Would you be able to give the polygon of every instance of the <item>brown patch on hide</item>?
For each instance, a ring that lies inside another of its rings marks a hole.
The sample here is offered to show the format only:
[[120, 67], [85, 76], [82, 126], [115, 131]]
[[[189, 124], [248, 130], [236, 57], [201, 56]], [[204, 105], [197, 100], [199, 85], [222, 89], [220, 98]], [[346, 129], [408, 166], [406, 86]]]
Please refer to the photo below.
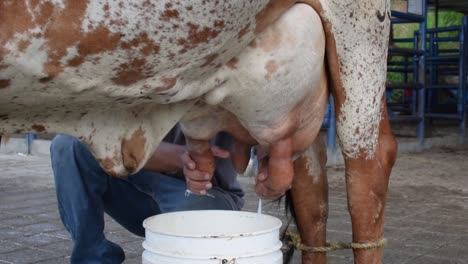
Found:
[[276, 31], [273, 33], [268, 32], [270, 33], [264, 35], [257, 44], [260, 48], [266, 52], [271, 52], [278, 48], [281, 44], [282, 36], [283, 33], [280, 31]]
[[25, 40], [20, 40], [18, 44], [17, 45], [18, 50], [19, 52], [23, 52], [30, 46], [31, 42], [31, 41], [27, 39]]
[[159, 54], [160, 50], [160, 46], [159, 45], [155, 43], [155, 41], [150, 38], [146, 32], [142, 32], [136, 37], [130, 41], [126, 42], [122, 42], [120, 46], [123, 49], [128, 50], [140, 48], [140, 54], [143, 56], [148, 56], [154, 54], [154, 55]]
[[42, 132], [43, 132], [47, 129], [42, 125], [35, 124], [31, 126], [32, 129], [39, 133]]
[[[33, 21], [31, 16], [27, 10], [27, 6], [25, 0], [17, 0], [15, 1], [0, 1], [0, 30], [1, 34], [0, 43], [0, 47], [3, 47], [6, 43], [10, 41], [16, 33], [21, 33], [34, 26]], [[2, 51], [0, 48], [0, 58], [3, 57]]]
[[9, 87], [11, 83], [11, 80], [9, 79], [1, 79], [0, 82], [0, 89], [4, 89]]
[[277, 72], [279, 68], [279, 67], [276, 61], [272, 60], [269, 60], [265, 66], [265, 69], [267, 72], [266, 76], [265, 74], [265, 79], [270, 80], [273, 74]]
[[111, 79], [113, 83], [119, 85], [124, 86], [128, 86], [133, 84], [146, 78], [146, 76], [144, 72], [145, 68], [146, 60], [144, 59], [135, 59], [128, 63], [124, 63], [119, 66], [116, 76]]
[[270, 0], [266, 7], [256, 15], [256, 26], [255, 33], [259, 33], [269, 26], [287, 10], [296, 3], [296, 0]]
[[52, 80], [53, 79], [49, 77], [46, 77], [39, 79], [39, 82], [42, 83], [46, 83]]
[[4, 57], [9, 51], [5, 48], [5, 44], [13, 39], [14, 35], [17, 33], [22, 33], [32, 27], [33, 27], [33, 23], [31, 15], [27, 11], [26, 13], [27, 8], [25, 0], [18, 0], [14, 1], [0, 1], [0, 68], [6, 68], [7, 66], [1, 63]]
[[98, 159], [98, 161], [101, 166], [106, 172], [107, 173], [113, 177], [117, 177], [117, 173], [113, 172], [113, 167], [114, 169], [115, 164], [113, 160], [114, 159], [108, 158], [104, 158], [106, 159]]
[[103, 7], [103, 11], [107, 14], [105, 15], [107, 18], [110, 8], [110, 7], [108, 3], [106, 3]]
[[250, 47], [254, 49], [258, 47], [257, 41], [255, 40], [254, 40], [249, 44], [249, 48]]
[[166, 3], [165, 5], [165, 9], [162, 13], [160, 19], [164, 21], [168, 21], [172, 19], [176, 19], [179, 18], [179, 11], [175, 9], [172, 8], [172, 3]]
[[134, 132], [130, 138], [123, 141], [122, 144], [122, 153], [123, 163], [126, 169], [130, 172], [135, 172], [144, 160], [145, 156], [145, 147], [146, 141], [145, 132], [141, 127]]
[[214, 22], [214, 26], [217, 28], [224, 28], [225, 24], [225, 21], [223, 20], [217, 20]]
[[[28, 9], [25, 0], [19, 0], [17, 1], [0, 1], [0, 32], [2, 32], [0, 40], [0, 58], [4, 56], [8, 51], [5, 47], [5, 43], [12, 40], [16, 34], [22, 34], [26, 33], [27, 39], [21, 40], [18, 44], [18, 49], [22, 51], [26, 50], [33, 38], [45, 38], [45, 43], [41, 48], [46, 50], [48, 54], [48, 61], [43, 65], [44, 71], [49, 81], [60, 73], [68, 66], [75, 67], [83, 63], [86, 57], [95, 54], [116, 49], [120, 39], [120, 34], [113, 34], [103, 25], [96, 25], [95, 28], [89, 28], [89, 32], [83, 32], [81, 27], [89, 1], [90, 0], [78, 1], [65, 1], [63, 8], [59, 7], [50, 2], [40, 1], [30, 1], [30, 9]], [[68, 49], [74, 47], [78, 50], [78, 55], [65, 65], [62, 64], [62, 59], [68, 55]], [[37, 27], [41, 28], [43, 33], [35, 34], [27, 32]], [[28, 10], [33, 10], [34, 16], [33, 18]]]
[[177, 84], [177, 80], [174, 76], [174, 78], [169, 78], [166, 77], [161, 79], [162, 83], [163, 81], [163, 86], [158, 87], [153, 91], [156, 92], [160, 92], [168, 90], [175, 86], [176, 82]]
[[31, 3], [32, 10], [37, 8], [36, 6], [39, 4], [40, 4], [39, 12], [35, 14], [35, 22], [40, 25], [47, 23], [47, 22], [52, 16], [55, 9], [55, 8], [54, 4], [50, 2], [46, 2], [42, 1], [43, 2], [39, 3], [38, 2], [37, 0], [36, 3]]
[[237, 69], [237, 65], [239, 61], [240, 60], [236, 57], [233, 58], [227, 62], [226, 66], [229, 68], [235, 70], [233, 69]]
[[[112, 34], [108, 29], [101, 25], [92, 32], [87, 33], [81, 38], [79, 43], [77, 46], [78, 56], [72, 59], [68, 62], [68, 66], [76, 67], [84, 63], [87, 56], [98, 54], [107, 51], [114, 50], [118, 45], [120, 38], [119, 34]], [[66, 56], [66, 53], [61, 55]]]
[[381, 10], [377, 10], [376, 12], [376, 16], [380, 22], [384, 22], [386, 15], [385, 11], [383, 14], [379, 11]]
[[213, 53], [215, 54], [211, 54], [204, 57], [205, 61], [204, 64], [201, 65], [201, 67], [205, 67], [210, 65], [217, 57], [218, 59], [219, 54], [217, 53]]
[[178, 44], [188, 49], [194, 48], [201, 44], [204, 44], [209, 42], [213, 39], [217, 37], [221, 31], [222, 27], [224, 27], [224, 23], [220, 24], [215, 22], [214, 28], [205, 27], [201, 28], [197, 25], [191, 23], [187, 23], [187, 27], [189, 28], [189, 33], [186, 39], [179, 39]]
[[53, 18], [51, 18], [54, 23], [47, 23], [44, 34], [49, 52], [49, 59], [45, 66], [45, 72], [49, 78], [53, 78], [61, 72], [62, 72], [65, 66], [61, 61], [63, 57], [67, 56], [68, 52], [68, 48], [77, 47], [78, 55], [69, 61], [67, 66], [75, 67], [84, 63], [86, 57], [95, 54], [115, 49], [117, 47], [120, 35], [111, 33], [105, 26], [99, 25], [95, 28], [90, 28], [90, 32], [83, 32], [81, 27], [89, 1], [67, 1], [63, 10], [55, 10]]
[[250, 23], [248, 23], [245, 27], [240, 30], [238, 34], [238, 39], [240, 40], [243, 36], [247, 34], [250, 27]]

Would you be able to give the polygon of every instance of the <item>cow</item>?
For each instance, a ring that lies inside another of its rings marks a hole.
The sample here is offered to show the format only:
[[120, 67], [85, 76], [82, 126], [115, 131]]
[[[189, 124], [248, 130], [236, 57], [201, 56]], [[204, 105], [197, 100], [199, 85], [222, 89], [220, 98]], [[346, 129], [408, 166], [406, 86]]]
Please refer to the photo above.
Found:
[[[372, 242], [383, 238], [383, 221], [389, 175], [395, 159], [396, 143], [389, 126], [384, 98], [386, 61], [390, 20], [388, 0], [238, 0], [161, 0], [109, 1], [99, 0], [5, 0], [0, 2], [0, 133], [63, 133], [76, 136], [88, 145], [104, 169], [115, 177], [124, 177], [140, 170], [155, 148], [174, 124], [180, 122], [194, 160], [206, 171], [213, 171], [213, 158], [208, 150], [210, 138], [218, 131], [227, 131], [235, 137], [234, 166], [240, 171], [246, 167], [250, 145], [259, 145], [265, 154], [261, 162], [257, 193], [267, 198], [276, 197], [291, 187], [302, 239], [307, 246], [320, 246], [324, 245], [327, 213], [323, 149], [317, 137], [329, 91], [334, 95], [337, 121], [337, 130], [345, 160], [348, 206], [352, 221], [354, 242]], [[382, 249], [354, 250], [355, 263], [381, 263]], [[303, 263], [325, 263], [325, 253], [303, 252]]]

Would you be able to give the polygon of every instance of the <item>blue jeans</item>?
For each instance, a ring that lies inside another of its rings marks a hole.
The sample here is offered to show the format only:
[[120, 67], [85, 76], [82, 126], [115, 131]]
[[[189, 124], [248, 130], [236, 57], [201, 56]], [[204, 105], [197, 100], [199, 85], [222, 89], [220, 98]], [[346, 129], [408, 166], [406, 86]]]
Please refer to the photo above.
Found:
[[71, 235], [74, 245], [70, 263], [84, 263], [89, 264], [100, 263], [122, 263], [125, 258], [122, 248], [114, 243], [106, 239], [103, 232], [104, 228], [104, 212], [132, 233], [140, 236], [144, 236], [143, 220], [151, 216], [167, 212], [187, 210], [207, 210], [211, 209], [228, 210], [239, 210], [230, 196], [227, 192], [215, 186], [206, 196], [190, 195], [185, 197], [186, 185], [183, 180], [154, 172], [142, 171], [125, 179], [113, 178], [106, 174], [84, 144], [72, 137], [60, 135], [53, 140], [51, 147], [51, 156], [56, 188], [59, 210], [62, 222]]

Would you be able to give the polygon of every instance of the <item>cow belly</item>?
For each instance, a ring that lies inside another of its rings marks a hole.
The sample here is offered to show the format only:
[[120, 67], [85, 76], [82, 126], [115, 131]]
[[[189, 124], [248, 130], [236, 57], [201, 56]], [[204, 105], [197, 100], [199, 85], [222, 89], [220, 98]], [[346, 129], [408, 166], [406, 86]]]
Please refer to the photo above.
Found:
[[[254, 38], [258, 15], [268, 4], [269, 0], [243, 1], [174, 1], [170, 0], [156, 1], [137, 0], [133, 1], [31, 1], [0, 1], [0, 133], [64, 133], [76, 136], [86, 143], [108, 172], [118, 175], [127, 175], [140, 169], [154, 149], [168, 131], [194, 103], [193, 99], [213, 88], [219, 82], [212, 74], [228, 60], [240, 52]], [[127, 145], [134, 145], [130, 154], [125, 150]]]
[[[17, 16], [0, 16], [0, 41], [0, 132], [18, 133], [35, 132], [65, 133], [77, 136], [88, 145], [107, 171], [116, 175], [126, 175], [140, 169], [154, 149], [167, 132], [192, 106], [199, 97], [206, 94], [205, 101], [228, 111], [237, 118], [236, 127], [242, 127], [265, 146], [277, 139], [288, 137], [295, 131], [310, 131], [310, 120], [322, 120], [306, 113], [319, 113], [312, 108], [319, 98], [326, 98], [315, 89], [305, 89], [316, 86], [313, 81], [319, 72], [311, 61], [317, 61], [317, 55], [306, 42], [311, 40], [301, 34], [312, 35], [320, 23], [306, 14], [301, 14], [295, 8], [274, 25], [268, 28], [250, 47], [245, 48], [255, 36], [261, 14], [270, 7], [280, 8], [269, 13], [263, 20], [261, 29], [289, 6], [293, 1], [209, 1], [202, 7], [196, 5], [197, 1], [156, 1], [150, 6], [144, 6], [148, 1], [141, 0], [108, 5], [98, 0], [63, 2], [38, 1], [35, 7], [26, 6], [27, 1], [0, 2], [0, 14], [13, 14]], [[219, 9], [212, 5], [223, 5]], [[279, 31], [292, 30], [283, 34]]]
[[[245, 129], [259, 143], [266, 147], [282, 139], [291, 138], [294, 145], [295, 152], [300, 152], [313, 142], [322, 122], [328, 93], [324, 68], [324, 59], [325, 39], [320, 18], [312, 8], [303, 4], [297, 4], [290, 9], [277, 21], [256, 38], [241, 54], [229, 62], [217, 74], [224, 77], [224, 83], [204, 96], [205, 105], [200, 107], [213, 110], [204, 110], [198, 109], [185, 117], [183, 122], [186, 134], [197, 139], [207, 139], [220, 130], [225, 130], [235, 135], [240, 140], [246, 139], [251, 143], [251, 138], [245, 136]], [[231, 114], [219, 114], [224, 110]]]

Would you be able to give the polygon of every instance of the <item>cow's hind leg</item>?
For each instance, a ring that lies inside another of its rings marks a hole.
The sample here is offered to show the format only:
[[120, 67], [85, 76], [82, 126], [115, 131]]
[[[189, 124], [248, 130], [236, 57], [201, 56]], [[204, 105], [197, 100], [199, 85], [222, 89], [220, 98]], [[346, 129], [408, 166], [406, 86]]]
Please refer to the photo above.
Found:
[[[301, 237], [302, 243], [307, 246], [312, 247], [318, 247], [325, 246], [326, 240], [326, 225], [328, 214], [328, 183], [325, 169], [327, 157], [326, 150], [326, 146], [323, 138], [319, 135], [309, 149], [294, 162], [295, 175], [291, 192], [293, 205], [295, 212], [295, 218]], [[302, 264], [326, 264], [326, 253], [318, 253], [302, 252]]]
[[[361, 243], [379, 241], [383, 236], [383, 215], [390, 171], [395, 160], [396, 144], [390, 128], [383, 98], [385, 94], [386, 68], [390, 22], [390, 1], [360, 0], [361, 1], [349, 0], [331, 1], [325, 0], [302, 0], [310, 5], [321, 14], [326, 34], [327, 46], [326, 50], [330, 87], [334, 97], [337, 119], [337, 132], [340, 139], [346, 166], [346, 180], [348, 196], [348, 207], [352, 218], [353, 242]], [[365, 264], [381, 263], [383, 248], [354, 249], [355, 262]]]
[[[384, 211], [389, 178], [392, 167], [396, 158], [396, 142], [391, 132], [385, 105], [385, 109], [382, 114], [382, 119], [379, 125], [377, 146], [373, 157], [345, 157], [346, 169], [346, 179], [348, 202], [348, 209], [352, 219], [353, 241], [358, 243], [377, 242], [383, 238], [384, 218]], [[381, 263], [383, 251], [383, 247], [378, 247], [371, 249], [354, 249], [355, 263], [364, 263], [368, 264]]]

